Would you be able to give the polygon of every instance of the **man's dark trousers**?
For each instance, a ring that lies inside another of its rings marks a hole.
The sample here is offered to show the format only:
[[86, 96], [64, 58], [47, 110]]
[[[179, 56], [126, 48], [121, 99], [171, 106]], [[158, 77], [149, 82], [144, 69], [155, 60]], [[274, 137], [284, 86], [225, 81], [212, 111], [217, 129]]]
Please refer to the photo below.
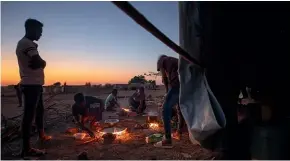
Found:
[[21, 85], [22, 93], [23, 91], [24, 101], [24, 114], [22, 124], [22, 130], [21, 128], [23, 143], [23, 150], [26, 150], [30, 148], [30, 136], [32, 124], [35, 118], [35, 122], [37, 126], [38, 132], [43, 132], [43, 118], [44, 114], [43, 97], [43, 89], [41, 85]]

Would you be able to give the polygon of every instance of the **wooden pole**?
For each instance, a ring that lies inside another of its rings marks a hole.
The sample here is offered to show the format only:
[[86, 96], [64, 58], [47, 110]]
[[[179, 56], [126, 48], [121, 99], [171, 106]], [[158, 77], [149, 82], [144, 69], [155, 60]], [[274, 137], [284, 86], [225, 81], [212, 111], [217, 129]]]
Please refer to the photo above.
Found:
[[199, 62], [188, 54], [188, 53], [179, 46], [176, 44], [171, 40], [164, 34], [158, 29], [150, 22], [138, 11], [128, 2], [126, 1], [112, 1], [113, 5], [114, 4], [124, 12], [130, 17], [138, 24], [141, 26], [157, 38], [181, 56], [186, 60], [193, 64], [194, 64], [200, 67], [203, 67], [200, 62]]

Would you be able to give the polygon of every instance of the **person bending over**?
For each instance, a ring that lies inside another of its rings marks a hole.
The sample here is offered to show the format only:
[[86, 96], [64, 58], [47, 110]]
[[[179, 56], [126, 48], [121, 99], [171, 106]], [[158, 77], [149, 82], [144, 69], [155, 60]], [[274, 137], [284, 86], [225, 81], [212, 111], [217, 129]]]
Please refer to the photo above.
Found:
[[129, 105], [131, 109], [133, 112], [137, 112], [138, 114], [143, 113], [146, 108], [145, 96], [144, 87], [139, 87], [137, 91], [129, 98]]
[[121, 106], [119, 104], [117, 98], [118, 91], [116, 90], [118, 89], [113, 89], [112, 93], [110, 94], [109, 95], [106, 99], [105, 104], [105, 109], [108, 111], [115, 111], [114, 109]]
[[[170, 124], [172, 116], [172, 108], [176, 105], [178, 105], [178, 109], [177, 107], [179, 117], [178, 118], [178, 124], [180, 124], [182, 120], [182, 115], [179, 106], [179, 91], [180, 85], [178, 75], [178, 59], [164, 55], [161, 55], [158, 60], [157, 63], [157, 71], [160, 71], [162, 75], [162, 79], [164, 84], [166, 88], [166, 92], [167, 92], [164, 103], [163, 104], [163, 119], [165, 135], [165, 139], [163, 141], [159, 142], [154, 145], [155, 147], [168, 148], [172, 148], [172, 145], [171, 124]], [[181, 130], [174, 134], [179, 138]], [[178, 127], [179, 130], [182, 127]]]
[[[74, 100], [75, 102], [72, 107], [72, 112], [74, 119], [75, 123], [83, 130], [88, 132], [91, 137], [95, 137], [93, 130], [95, 125], [98, 121], [102, 120], [102, 114], [104, 106], [103, 100], [97, 98], [92, 96], [85, 96], [81, 93], [77, 93], [74, 97]], [[85, 128], [85, 123], [90, 123], [90, 129], [86, 127]]]

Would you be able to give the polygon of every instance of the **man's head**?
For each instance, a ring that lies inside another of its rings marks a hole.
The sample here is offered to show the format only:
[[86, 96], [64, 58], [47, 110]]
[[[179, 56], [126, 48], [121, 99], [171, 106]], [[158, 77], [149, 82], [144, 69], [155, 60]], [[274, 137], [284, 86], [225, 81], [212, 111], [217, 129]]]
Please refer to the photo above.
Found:
[[85, 97], [82, 93], [78, 93], [74, 95], [74, 100], [76, 104], [83, 106], [85, 105]]
[[161, 71], [160, 70], [162, 67], [163, 62], [164, 58], [168, 57], [165, 55], [160, 55], [157, 62], [157, 71]]
[[43, 25], [40, 21], [33, 19], [27, 19], [25, 23], [25, 26], [26, 36], [31, 39], [34, 40], [38, 41], [42, 35], [42, 31]]
[[118, 89], [113, 89], [112, 92], [113, 95], [116, 96], [117, 96], [118, 91], [116, 90]]

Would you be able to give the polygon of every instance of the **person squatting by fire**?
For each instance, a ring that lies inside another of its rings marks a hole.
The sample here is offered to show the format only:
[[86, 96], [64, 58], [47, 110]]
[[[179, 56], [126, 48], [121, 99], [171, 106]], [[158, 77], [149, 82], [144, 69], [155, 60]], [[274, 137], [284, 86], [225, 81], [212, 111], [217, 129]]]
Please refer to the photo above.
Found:
[[[165, 139], [159, 142], [158, 142], [154, 145], [155, 147], [166, 148], [172, 148], [172, 137], [179, 139], [180, 139], [181, 132], [182, 126], [183, 128], [184, 122], [183, 117], [180, 110], [179, 101], [179, 87], [180, 89], [178, 74], [178, 59], [164, 55], [161, 55], [158, 60], [157, 63], [157, 71], [160, 71], [162, 75], [162, 79], [164, 84], [166, 88], [166, 92], [167, 92], [164, 103], [163, 104], [163, 114], [162, 112], [165, 134]], [[177, 130], [172, 136], [171, 133], [171, 124], [170, 124], [172, 116], [172, 109], [175, 105], [179, 105], [177, 106], [177, 110], [178, 118], [177, 116], [178, 124]]]
[[[74, 96], [74, 100], [75, 102], [72, 106], [72, 113], [74, 120], [74, 121], [78, 127], [82, 130], [86, 131], [91, 137], [95, 137], [95, 135], [93, 131], [96, 126], [98, 125], [98, 121], [102, 120], [102, 114], [104, 107], [103, 99], [102, 101], [101, 99], [91, 96], [84, 96], [84, 94], [82, 93], [78, 93]], [[90, 128], [85, 127], [85, 123], [90, 123]]]
[[133, 95], [129, 98], [128, 102], [130, 107], [133, 112], [137, 112], [139, 114], [143, 113], [146, 108], [145, 95], [144, 87], [139, 87], [135, 93], [133, 93]]
[[120, 104], [118, 103], [117, 94], [118, 96], [118, 91], [117, 89], [113, 89], [111, 93], [111, 95], [110, 93], [106, 99], [105, 103], [105, 107], [106, 111], [117, 111], [114, 109], [120, 107]]

